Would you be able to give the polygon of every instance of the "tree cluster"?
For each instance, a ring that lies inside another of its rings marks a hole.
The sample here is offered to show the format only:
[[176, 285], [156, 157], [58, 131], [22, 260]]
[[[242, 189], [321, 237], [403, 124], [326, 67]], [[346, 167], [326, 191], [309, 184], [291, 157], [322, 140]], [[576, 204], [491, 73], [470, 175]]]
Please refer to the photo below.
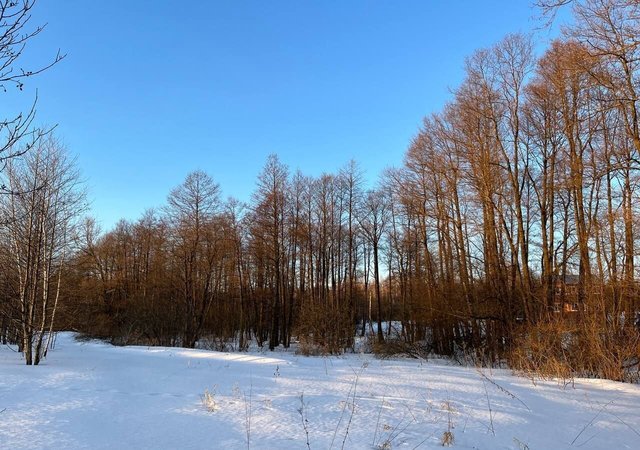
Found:
[[[26, 111], [0, 118], [0, 340], [4, 345], [9, 341], [17, 343], [28, 364], [38, 364], [50, 346], [55, 315], [60, 296], [61, 274], [69, 253], [73, 218], [80, 212], [83, 196], [78, 186], [78, 175], [64, 150], [51, 136], [51, 129], [33, 127], [38, 96]], [[27, 69], [23, 67], [23, 54], [29, 42], [43, 31], [44, 26], [31, 26], [31, 13], [36, 0], [0, 0], [0, 88], [3, 93], [22, 91], [28, 79], [50, 68], [65, 57], [58, 52], [49, 62], [35, 68]]]
[[352, 162], [337, 173], [311, 177], [291, 172], [274, 154], [268, 158], [249, 204], [220, 200], [220, 188], [204, 171], [193, 172], [169, 194], [165, 207], [134, 222], [121, 221], [114, 229], [102, 234], [93, 220], [86, 220], [79, 235], [82, 243], [66, 276], [68, 298], [62, 313], [67, 326], [120, 343], [246, 348], [252, 340], [271, 349], [297, 341], [304, 352], [339, 352], [352, 347], [357, 336], [369, 335], [376, 350], [400, 349], [411, 354], [433, 352], [493, 364], [507, 361], [515, 368], [558, 374], [582, 374], [628, 380], [638, 376], [639, 339], [634, 317], [640, 309], [636, 262], [638, 215], [636, 206], [640, 147], [639, 101], [640, 77], [640, 3], [636, 0], [585, 0], [581, 2], [544, 2], [549, 11], [565, 3], [573, 3], [575, 23], [538, 58], [528, 35], [509, 35], [493, 47], [476, 51], [465, 63], [466, 77], [442, 111], [427, 117], [408, 149], [402, 167], [385, 171], [374, 189], [367, 189], [357, 164]]

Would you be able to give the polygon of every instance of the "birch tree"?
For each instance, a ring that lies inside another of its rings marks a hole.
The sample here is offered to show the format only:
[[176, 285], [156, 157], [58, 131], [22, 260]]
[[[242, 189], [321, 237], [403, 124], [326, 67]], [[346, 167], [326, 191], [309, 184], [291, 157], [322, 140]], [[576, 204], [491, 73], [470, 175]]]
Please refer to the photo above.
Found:
[[73, 160], [68, 157], [63, 147], [53, 138], [42, 141], [22, 160], [11, 160], [7, 166], [7, 176], [12, 195], [4, 196], [0, 199], [4, 215], [10, 219], [6, 227], [2, 228], [3, 237], [8, 242], [13, 261], [11, 269], [19, 310], [18, 322], [21, 332], [20, 348], [24, 355], [27, 365], [37, 365], [46, 353], [54, 327], [56, 313], [60, 301], [61, 281], [70, 252], [79, 215], [86, 208], [84, 192], [81, 187], [80, 177]]

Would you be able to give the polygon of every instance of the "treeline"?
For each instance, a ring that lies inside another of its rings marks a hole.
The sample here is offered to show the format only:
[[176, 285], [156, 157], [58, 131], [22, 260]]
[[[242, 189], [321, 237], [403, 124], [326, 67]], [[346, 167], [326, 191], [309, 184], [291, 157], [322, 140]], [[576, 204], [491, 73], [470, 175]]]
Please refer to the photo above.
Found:
[[[184, 182], [170, 193], [165, 207], [159, 212], [149, 211], [135, 223], [122, 221], [110, 232], [101, 235], [92, 219], [85, 222], [81, 235], [83, 251], [76, 258], [73, 285], [77, 286], [74, 317], [94, 334], [115, 337], [117, 341], [193, 347], [200, 338], [207, 338], [222, 348], [230, 342], [244, 349], [252, 338], [272, 349], [280, 345], [289, 346], [293, 337], [307, 339], [329, 351], [341, 351], [353, 344], [356, 324], [375, 312], [376, 321], [384, 320], [377, 312], [383, 298], [381, 265], [383, 257], [382, 243], [387, 204], [379, 192], [363, 193], [361, 173], [353, 162], [337, 175], [325, 175], [315, 180], [299, 173], [293, 174], [272, 154], [260, 175], [252, 205], [244, 205], [235, 200], [221, 201], [218, 186], [206, 173], [199, 171], [189, 174]], [[376, 303], [370, 308], [369, 298], [374, 298]]]
[[220, 188], [205, 172], [194, 172], [169, 194], [166, 205], [134, 222], [121, 221], [114, 229], [102, 234], [93, 221], [86, 221], [77, 235], [79, 249], [65, 274], [66, 300], [61, 324], [121, 343], [194, 346], [206, 342], [220, 350], [230, 345], [245, 348], [252, 339], [272, 349], [298, 340], [304, 352], [339, 352], [352, 347], [356, 336], [370, 335], [376, 351], [452, 355], [485, 364], [508, 362], [513, 368], [562, 376], [585, 375], [625, 380], [637, 379], [639, 348], [635, 317], [640, 308], [636, 263], [638, 213], [636, 208], [640, 144], [639, 90], [640, 60], [640, 2], [633, 0], [587, 0], [574, 4], [575, 24], [540, 57], [535, 57], [530, 37], [512, 34], [493, 47], [475, 52], [465, 63], [466, 77], [442, 111], [426, 118], [408, 150], [402, 167], [385, 171], [374, 189], [366, 189], [363, 175], [354, 161], [336, 173], [313, 177], [291, 172], [274, 154], [267, 159], [250, 204], [220, 199]]

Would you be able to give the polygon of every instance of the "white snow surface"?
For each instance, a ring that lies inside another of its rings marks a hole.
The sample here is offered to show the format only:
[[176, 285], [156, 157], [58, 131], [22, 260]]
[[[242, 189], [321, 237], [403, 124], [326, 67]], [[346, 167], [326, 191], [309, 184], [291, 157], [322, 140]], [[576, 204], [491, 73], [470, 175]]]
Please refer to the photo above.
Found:
[[[78, 342], [70, 332], [58, 336], [56, 347], [39, 367], [24, 366], [19, 354], [7, 347], [0, 349], [0, 449], [381, 449], [441, 448], [443, 433], [449, 430], [454, 436], [453, 449], [640, 449], [640, 386], [601, 380], [576, 379], [574, 387], [551, 381], [534, 383], [504, 370], [484, 370], [485, 379], [477, 369], [454, 366], [441, 361], [380, 360], [368, 355], [349, 355], [337, 357], [307, 357], [285, 352], [224, 353], [176, 348], [116, 347], [96, 341]], [[215, 406], [211, 412], [202, 402], [205, 389], [212, 394]]]

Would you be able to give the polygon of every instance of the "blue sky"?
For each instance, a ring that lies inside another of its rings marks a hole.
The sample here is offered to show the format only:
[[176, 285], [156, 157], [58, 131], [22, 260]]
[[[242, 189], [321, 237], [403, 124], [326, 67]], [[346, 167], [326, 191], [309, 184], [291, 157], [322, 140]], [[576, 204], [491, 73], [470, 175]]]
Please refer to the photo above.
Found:
[[[206, 170], [220, 184], [224, 195], [248, 201], [267, 155], [274, 152], [292, 169], [312, 175], [336, 171], [352, 158], [359, 162], [371, 181], [387, 166], [400, 166], [406, 147], [425, 115], [440, 110], [462, 78], [464, 58], [478, 48], [492, 45], [509, 32], [530, 32], [540, 25], [528, 0], [478, 1], [219, 1], [134, 1], [38, 0], [33, 16], [34, 23], [49, 23], [44, 32], [29, 44], [23, 63], [51, 59], [59, 48], [68, 55], [59, 65], [29, 82], [22, 94], [6, 93], [4, 105], [11, 112], [30, 101], [38, 88], [38, 123], [59, 124], [56, 133], [74, 155], [88, 186], [93, 215], [108, 228], [120, 218], [137, 219], [146, 208], [162, 206], [169, 191], [194, 169]], [[535, 32], [542, 48], [555, 31]]]

